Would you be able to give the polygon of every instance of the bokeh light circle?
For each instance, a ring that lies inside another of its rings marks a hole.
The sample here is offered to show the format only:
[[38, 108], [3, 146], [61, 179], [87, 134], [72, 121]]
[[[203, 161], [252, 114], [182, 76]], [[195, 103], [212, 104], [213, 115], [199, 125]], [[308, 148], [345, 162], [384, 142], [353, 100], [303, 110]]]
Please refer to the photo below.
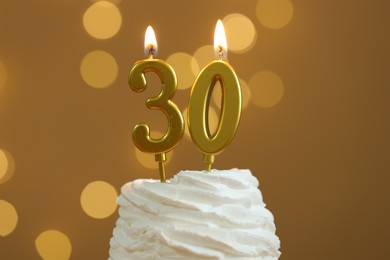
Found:
[[12, 176], [14, 172], [15, 167], [15, 163], [13, 158], [12, 155], [8, 152], [4, 150], [0, 149], [0, 184], [7, 182]]
[[188, 110], [186, 107], [182, 112], [183, 117], [185, 125], [184, 137], [187, 138], [191, 139], [190, 132], [189, 134], [188, 121]]
[[121, 26], [122, 21], [122, 17], [120, 12], [118, 8], [112, 3], [108, 1], [98, 1], [89, 7], [84, 14], [83, 19], [83, 23], [84, 27], [89, 34], [94, 37], [100, 39], [107, 39], [113, 37], [119, 30]]
[[89, 86], [96, 88], [104, 88], [108, 86], [114, 82], [117, 77], [118, 73], [118, 66], [116, 61], [114, 57], [110, 54], [106, 52], [100, 50], [96, 50], [87, 54], [83, 59], [80, 66], [80, 72], [83, 79]]
[[83, 209], [86, 214], [93, 218], [100, 219], [106, 218], [115, 212], [117, 205], [116, 203], [118, 195], [114, 187], [110, 184], [106, 182], [102, 181], [95, 181], [88, 184], [83, 190], [81, 194], [80, 202]]
[[191, 63], [191, 68], [194, 75], [198, 75], [198, 74], [202, 68], [204, 68], [207, 64], [216, 59], [214, 53], [214, 46], [212, 45], [205, 45], [203, 46], [202, 46], [196, 50], [193, 56], [193, 59]]
[[270, 71], [260, 71], [253, 75], [250, 80], [249, 83], [251, 94], [251, 101], [257, 106], [266, 108], [271, 107], [275, 105], [280, 101], [283, 96], [284, 92], [284, 86], [283, 82], [280, 77], [276, 74]]
[[[158, 164], [155, 160], [155, 155], [151, 153], [148, 153], [140, 151], [136, 146], [135, 149], [135, 155], [138, 162], [144, 167], [148, 169], [158, 169]], [[160, 139], [163, 135], [163, 133], [159, 131], [151, 131], [151, 138], [156, 139]], [[172, 158], [174, 153], [172, 149], [171, 151], [166, 154], [167, 161], [165, 162], [166, 166], [170, 162]]]
[[[113, 4], [117, 5], [121, 2], [123, 1], [121, 0], [105, 0]], [[103, 0], [90, 0], [90, 2], [95, 3]]]
[[[242, 109], [248, 108], [247, 107], [250, 102], [251, 96], [251, 94], [250, 89], [248, 83], [244, 80], [240, 78], [240, 80], [239, 78], [241, 90], [242, 96]], [[221, 107], [221, 103], [222, 95], [220, 94], [214, 94], [213, 92], [212, 98], [215, 105], [219, 108]]]
[[0, 200], [0, 236], [4, 237], [8, 235], [13, 232], [16, 227], [18, 220], [18, 215], [14, 206], [8, 202], [3, 200]]
[[[191, 68], [194, 75], [198, 75], [201, 70], [205, 67], [211, 62], [215, 60], [216, 60], [214, 46], [212, 45], [203, 45], [194, 52], [193, 57], [191, 63]], [[228, 62], [228, 58], [224, 58], [224, 61]]]
[[251, 93], [250, 88], [247, 82], [241, 79], [240, 78], [240, 83], [242, 94], [242, 108], [245, 109], [246, 109], [250, 102], [251, 98]]
[[209, 116], [208, 114], [209, 122], [209, 130], [211, 134], [215, 133], [219, 124], [219, 117], [215, 109], [211, 107], [209, 107]]
[[187, 89], [191, 87], [195, 78], [195, 75], [192, 69], [192, 65], [193, 57], [190, 55], [186, 53], [181, 52], [177, 52], [168, 57], [167, 62], [168, 63], [172, 66], [175, 71], [177, 75], [178, 83], [178, 89]]
[[266, 27], [270, 29], [279, 29], [284, 27], [291, 21], [293, 14], [294, 10], [292, 2], [289, 0], [259, 0], [256, 7], [256, 11], [257, 17], [261, 24]]
[[243, 53], [251, 49], [255, 44], [257, 36], [256, 28], [250, 19], [246, 16], [238, 13], [233, 13], [235, 14], [230, 14], [223, 18], [223, 23], [225, 28], [226, 36], [228, 44], [228, 52]]
[[[141, 151], [137, 148], [135, 148], [135, 155], [138, 162], [144, 167], [148, 169], [158, 169], [158, 164], [155, 160], [155, 155], [150, 153], [146, 153]], [[174, 153], [172, 152], [174, 151], [171, 151], [166, 154], [166, 157], [167, 159], [165, 163], [167, 166], [171, 160]]]
[[43, 232], [36, 238], [35, 243], [36, 248], [40, 256], [45, 260], [67, 260], [71, 257], [72, 247], [71, 242], [67, 236], [61, 232], [56, 230], [50, 230]]

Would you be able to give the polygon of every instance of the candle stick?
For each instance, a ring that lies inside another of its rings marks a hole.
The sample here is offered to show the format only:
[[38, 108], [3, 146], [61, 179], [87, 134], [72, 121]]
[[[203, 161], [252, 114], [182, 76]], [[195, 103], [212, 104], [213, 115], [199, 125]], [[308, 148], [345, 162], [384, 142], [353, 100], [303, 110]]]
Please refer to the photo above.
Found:
[[[214, 36], [214, 45], [215, 53], [218, 59], [208, 64], [199, 74], [195, 80], [191, 91], [188, 109], [188, 122], [190, 134], [193, 141], [198, 148], [204, 155], [205, 170], [210, 171], [211, 167], [215, 160], [215, 155], [220, 154], [230, 143], [234, 137], [239, 123], [242, 104], [241, 91], [238, 78], [233, 69], [224, 59], [227, 55], [227, 45], [226, 38], [222, 22], [218, 20]], [[208, 113], [211, 95], [217, 82], [220, 82], [222, 90], [222, 102], [220, 120], [217, 130], [213, 136], [210, 132], [209, 127]]]
[[162, 83], [161, 91], [158, 96], [147, 99], [145, 103], [149, 109], [156, 109], [162, 111], [168, 119], [168, 129], [164, 136], [159, 139], [155, 139], [151, 138], [150, 134], [149, 125], [142, 123], [136, 125], [133, 129], [133, 140], [136, 147], [142, 151], [155, 154], [155, 159], [159, 166], [160, 179], [161, 183], [166, 181], [165, 174], [165, 169], [166, 153], [174, 148], [183, 136], [184, 132], [184, 121], [181, 113], [178, 107], [170, 100], [174, 95], [177, 88], [177, 80], [176, 75], [172, 67], [167, 63], [161, 60], [155, 58], [157, 51], [157, 41], [153, 29], [149, 26], [146, 31], [145, 38], [145, 54], [148, 58], [135, 63], [129, 74], [129, 84], [132, 90], [136, 92], [141, 92], [145, 90], [147, 85], [145, 73], [152, 72], [158, 75]]

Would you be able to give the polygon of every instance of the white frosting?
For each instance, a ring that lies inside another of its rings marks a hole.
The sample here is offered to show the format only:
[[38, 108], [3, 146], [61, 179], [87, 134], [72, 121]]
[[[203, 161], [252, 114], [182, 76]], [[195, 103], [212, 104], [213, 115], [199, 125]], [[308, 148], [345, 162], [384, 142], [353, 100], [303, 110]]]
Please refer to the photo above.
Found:
[[215, 170], [211, 172], [195, 171], [182, 171], [165, 184], [158, 181], [141, 179], [125, 184], [118, 199], [120, 217], [117, 221], [110, 244], [110, 259], [114, 260], [135, 259], [257, 259], [278, 259], [280, 242], [275, 233], [275, 227], [272, 213], [265, 208], [257, 180], [249, 170]]

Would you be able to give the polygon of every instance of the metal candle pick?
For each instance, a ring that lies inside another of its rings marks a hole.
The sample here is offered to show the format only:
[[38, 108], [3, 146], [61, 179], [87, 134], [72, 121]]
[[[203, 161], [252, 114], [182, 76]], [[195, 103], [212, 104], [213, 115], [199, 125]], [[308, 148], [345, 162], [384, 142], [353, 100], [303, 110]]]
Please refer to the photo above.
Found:
[[162, 138], [158, 139], [152, 139], [150, 135], [149, 125], [142, 123], [136, 125], [133, 130], [133, 140], [137, 148], [144, 152], [155, 153], [155, 159], [159, 166], [160, 182], [166, 182], [165, 173], [165, 169], [166, 153], [175, 147], [183, 136], [184, 132], [184, 121], [179, 109], [171, 100], [174, 95], [177, 88], [177, 80], [176, 75], [172, 67], [167, 63], [154, 57], [157, 53], [157, 41], [153, 29], [149, 26], [146, 31], [145, 38], [145, 53], [148, 58], [135, 63], [129, 74], [128, 82], [132, 90], [136, 92], [141, 92], [145, 90], [147, 85], [145, 73], [152, 72], [158, 75], [162, 83], [161, 91], [157, 97], [153, 97], [146, 100], [146, 106], [150, 109], [156, 109], [162, 111], [168, 119], [168, 130]]
[[[240, 85], [239, 80], [233, 69], [228, 63], [223, 60], [227, 55], [227, 43], [223, 25], [220, 19], [218, 20], [214, 36], [214, 47], [218, 60], [210, 62], [199, 74], [195, 80], [191, 91], [188, 109], [188, 124], [191, 137], [196, 146], [203, 152], [204, 156], [205, 170], [210, 171], [216, 155], [222, 152], [230, 143], [234, 137], [239, 123], [241, 113], [242, 101]], [[217, 130], [213, 135], [210, 133], [208, 115], [209, 105], [212, 92], [217, 82], [220, 82], [222, 90], [222, 102], [220, 120]]]

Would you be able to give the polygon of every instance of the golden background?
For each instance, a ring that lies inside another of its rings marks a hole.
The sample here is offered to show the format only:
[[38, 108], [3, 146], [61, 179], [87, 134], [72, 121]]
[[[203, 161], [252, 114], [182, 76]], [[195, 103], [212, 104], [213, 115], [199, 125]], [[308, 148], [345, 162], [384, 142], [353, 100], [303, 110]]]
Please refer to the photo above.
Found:
[[[199, 69], [214, 58], [211, 48], [203, 46], [212, 44], [216, 19], [223, 19], [231, 50], [228, 55], [229, 61], [246, 87], [244, 98], [247, 104], [243, 112], [240, 127], [233, 142], [224, 153], [216, 157], [215, 169], [248, 168], [258, 177], [265, 202], [274, 215], [281, 244], [282, 259], [384, 259], [388, 256], [389, 210], [389, 110], [390, 78], [389, 5], [387, 1], [291, 1], [287, 0], [207, 1], [114, 1], [110, 4], [93, 1], [61, 0], [12, 1], [0, 0], [0, 259], [80, 259], [107, 259], [110, 239], [118, 215], [114, 203], [122, 184], [138, 178], [158, 178], [158, 173], [142, 155], [137, 153], [131, 139], [131, 129], [138, 122], [145, 121], [156, 131], [164, 132], [167, 124], [161, 113], [149, 111], [144, 105], [145, 99], [159, 93], [159, 85], [140, 94], [131, 91], [127, 84], [128, 71], [137, 60], [144, 59], [143, 43], [146, 26], [153, 25], [159, 46], [158, 58], [168, 60], [177, 72], [180, 87], [174, 99], [182, 111], [187, 107], [190, 85]], [[168, 179], [181, 169], [202, 169], [202, 157], [187, 135], [174, 151], [167, 166]]]

